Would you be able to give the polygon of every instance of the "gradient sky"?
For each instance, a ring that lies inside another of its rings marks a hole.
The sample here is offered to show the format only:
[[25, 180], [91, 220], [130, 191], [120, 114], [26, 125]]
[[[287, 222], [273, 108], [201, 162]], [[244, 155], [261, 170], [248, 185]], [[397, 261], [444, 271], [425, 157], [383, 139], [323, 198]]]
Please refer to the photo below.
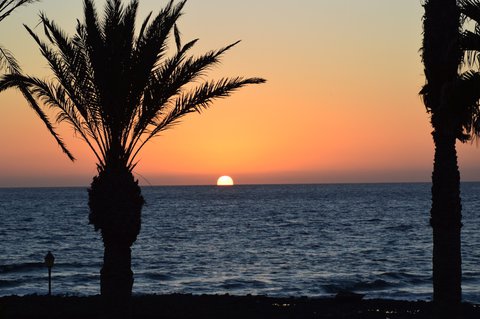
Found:
[[[144, 149], [135, 172], [141, 183], [155, 185], [190, 184], [213, 184], [219, 175], [230, 175], [239, 183], [301, 183], [429, 181], [432, 167], [433, 149], [429, 119], [418, 93], [424, 81], [423, 70], [420, 57], [422, 8], [420, 0], [343, 0], [301, 0], [297, 1], [275, 0], [189, 0], [179, 24], [184, 41], [200, 37], [196, 52], [200, 53], [242, 39], [241, 43], [224, 57], [223, 64], [210, 73], [212, 77], [244, 75], [265, 77], [269, 83], [243, 89], [227, 99], [217, 101], [212, 108], [200, 115], [194, 114], [186, 118], [181, 125], [163, 134]], [[67, 126], [59, 130], [77, 158], [73, 164], [61, 152], [43, 126], [16, 91], [0, 94], [0, 186], [70, 186], [87, 185], [96, 173], [94, 158]], [[81, 0], [44, 0], [37, 4], [22, 8], [0, 24], [0, 42], [14, 53], [27, 73], [47, 77], [49, 71], [36, 46], [21, 25], [36, 26], [40, 9], [71, 34], [77, 18], [83, 18]], [[462, 180], [480, 180], [480, 154], [476, 144], [458, 145]], [[167, 1], [141, 0], [139, 17], [143, 19], [150, 10], [156, 12]], [[97, 8], [102, 9], [104, 1], [97, 1]]]

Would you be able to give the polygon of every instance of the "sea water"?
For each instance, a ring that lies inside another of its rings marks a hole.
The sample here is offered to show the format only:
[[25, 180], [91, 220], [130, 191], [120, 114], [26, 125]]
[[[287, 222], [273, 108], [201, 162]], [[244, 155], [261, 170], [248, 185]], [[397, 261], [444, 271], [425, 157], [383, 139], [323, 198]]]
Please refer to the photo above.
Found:
[[[133, 294], [157, 294], [174, 293], [288, 296], [331, 296], [342, 290], [364, 293], [367, 298], [386, 298], [430, 301], [432, 293], [432, 275], [431, 270], [432, 236], [429, 224], [430, 184], [341, 184], [319, 185], [241, 185], [230, 187], [204, 186], [176, 187], [142, 187], [146, 203], [143, 210], [141, 233], [132, 248], [132, 268], [135, 274]], [[87, 188], [0, 188], [0, 295], [46, 294], [48, 285], [47, 270], [43, 263], [44, 256], [49, 250], [56, 256], [52, 274], [52, 289], [54, 294], [69, 295], [99, 295], [99, 272], [102, 265], [103, 249], [101, 237], [88, 222]], [[463, 300], [480, 303], [480, 183], [462, 183], [463, 216], [462, 243], [463, 259]]]

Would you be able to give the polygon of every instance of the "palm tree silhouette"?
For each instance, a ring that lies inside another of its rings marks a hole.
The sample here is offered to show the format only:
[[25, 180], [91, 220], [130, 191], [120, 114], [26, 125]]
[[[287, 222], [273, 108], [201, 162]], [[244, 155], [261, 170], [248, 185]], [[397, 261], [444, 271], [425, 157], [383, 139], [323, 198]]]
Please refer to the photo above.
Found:
[[433, 283], [434, 293], [433, 298], [437, 318], [458, 318], [461, 299], [461, 220], [460, 176], [457, 160], [456, 141], [465, 142], [479, 135], [478, 118], [478, 94], [480, 86], [475, 83], [474, 78], [479, 76], [470, 70], [460, 75], [463, 60], [466, 38], [461, 35], [461, 20], [459, 1], [455, 0], [425, 0], [424, 33], [422, 56], [425, 70], [426, 82], [420, 93], [423, 95], [424, 103], [431, 116], [432, 133], [435, 146], [434, 163], [432, 177], [432, 202], [430, 223], [433, 229]]
[[[147, 142], [175, 124], [187, 114], [201, 111], [209, 106], [214, 99], [221, 98], [246, 85], [264, 83], [265, 79], [236, 77], [204, 82], [192, 88], [192, 82], [198, 83], [210, 67], [219, 63], [221, 56], [238, 42], [194, 58], [186, 53], [197, 43], [196, 39], [183, 45], [175, 23], [180, 16], [186, 0], [176, 3], [172, 0], [153, 18], [150, 12], [136, 34], [135, 25], [138, 1], [134, 0], [125, 6], [118, 0], [106, 1], [104, 17], [100, 20], [92, 0], [84, 0], [84, 22], [77, 21], [76, 34], [70, 38], [52, 21], [42, 14], [41, 19], [49, 44], [42, 41], [30, 28], [25, 27], [38, 44], [55, 76], [51, 82], [34, 77], [16, 74], [5, 75], [0, 82], [0, 90], [21, 85], [26, 86], [37, 100], [57, 111], [57, 122], [67, 122], [79, 137], [85, 141], [97, 159], [98, 175], [94, 177], [89, 190], [89, 220], [96, 230], [100, 230], [104, 244], [104, 261], [101, 273], [101, 295], [109, 297], [129, 297], [132, 291], [133, 277], [131, 269], [131, 245], [135, 242], [141, 226], [141, 212], [144, 202], [138, 182], [132, 175], [138, 153]], [[170, 39], [176, 44], [176, 52], [167, 57], [167, 49]]]

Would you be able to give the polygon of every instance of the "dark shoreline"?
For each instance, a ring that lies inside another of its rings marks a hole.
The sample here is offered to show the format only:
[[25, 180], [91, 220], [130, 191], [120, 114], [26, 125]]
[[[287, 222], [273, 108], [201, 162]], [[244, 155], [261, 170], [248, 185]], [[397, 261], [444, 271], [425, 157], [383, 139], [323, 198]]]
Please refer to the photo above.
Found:
[[[199, 295], [170, 294], [172, 295], [155, 295], [133, 296], [129, 312], [124, 318], [148, 319], [153, 318], [178, 319], [208, 318], [212, 319], [219, 318], [265, 319], [304, 318], [432, 318], [432, 303], [424, 301], [406, 301], [379, 299], [356, 300], [328, 298], [278, 298], [261, 296]], [[67, 318], [75, 319], [86, 318], [105, 318], [101, 298], [97, 296], [81, 297], [59, 296], [9, 296], [0, 298], [0, 319]], [[462, 308], [463, 312], [463, 319], [480, 318], [480, 305], [464, 303]]]

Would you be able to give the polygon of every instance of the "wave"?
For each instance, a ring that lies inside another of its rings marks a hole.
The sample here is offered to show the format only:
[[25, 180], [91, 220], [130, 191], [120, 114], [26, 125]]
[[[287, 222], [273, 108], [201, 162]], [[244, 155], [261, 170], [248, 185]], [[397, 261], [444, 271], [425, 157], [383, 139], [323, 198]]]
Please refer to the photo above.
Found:
[[402, 287], [421, 286], [431, 283], [432, 279], [430, 275], [423, 275], [406, 272], [382, 272], [384, 273], [379, 273], [369, 280], [340, 280], [327, 284], [322, 287], [327, 293], [336, 293], [340, 291], [356, 291], [365, 292], [383, 290], [381, 291], [389, 290], [393, 291], [397, 289], [401, 289]]
[[20, 280], [6, 280], [0, 279], [0, 288], [6, 288], [15, 287], [24, 282]]
[[169, 275], [164, 274], [152, 273], [141, 273], [136, 275], [142, 276], [148, 279], [158, 281], [168, 281], [173, 279], [173, 277]]
[[[41, 270], [45, 270], [46, 268], [45, 264], [41, 262], [28, 262], [24, 263], [0, 265], [0, 274], [22, 273], [36, 271]], [[100, 268], [102, 264], [96, 263], [91, 264], [79, 263], [55, 263], [53, 268], [58, 270], [63, 269], [79, 269], [92, 268], [90, 267], [96, 268]]]
[[401, 280], [410, 279], [418, 279], [419, 277], [423, 277], [423, 276], [406, 272], [386, 272], [378, 274], [380, 277], [384, 277]]
[[388, 288], [394, 286], [395, 286], [395, 284], [381, 279], [377, 279], [372, 281], [358, 282], [352, 285], [353, 290], [375, 290]]
[[36, 262], [31, 262], [29, 263], [10, 264], [8, 265], [0, 265], [0, 274], [5, 274], [19, 272], [25, 272], [37, 270], [45, 268], [45, 267], [44, 263]]
[[333, 294], [337, 293], [341, 291], [361, 291], [365, 292], [366, 291], [381, 290], [396, 286], [394, 283], [379, 279], [371, 281], [357, 281], [338, 283], [334, 283], [323, 285], [323, 289], [328, 293], [333, 293]]
[[412, 285], [421, 285], [426, 283], [430, 283], [432, 280], [432, 278], [430, 274], [426, 275], [414, 274], [406, 272], [386, 272], [379, 275], [380, 277], [385, 278], [385, 277], [390, 279], [393, 280], [397, 281], [397, 285], [407, 285], [405, 284]]
[[268, 284], [262, 281], [256, 280], [252, 280], [232, 279], [227, 279], [219, 286], [223, 289], [231, 290], [232, 289], [236, 289], [255, 288], [265, 288]]
[[394, 225], [388, 226], [385, 228], [387, 231], [396, 232], [405, 232], [414, 229], [414, 225], [408, 224], [401, 224], [397, 225]]

